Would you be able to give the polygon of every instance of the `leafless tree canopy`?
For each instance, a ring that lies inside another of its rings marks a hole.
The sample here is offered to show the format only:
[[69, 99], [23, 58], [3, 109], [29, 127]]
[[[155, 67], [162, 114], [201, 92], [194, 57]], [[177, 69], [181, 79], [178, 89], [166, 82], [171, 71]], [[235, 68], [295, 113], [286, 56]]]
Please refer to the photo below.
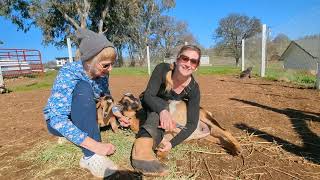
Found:
[[239, 63], [239, 59], [241, 56], [241, 43], [242, 39], [245, 39], [253, 36], [257, 33], [261, 32], [261, 24], [260, 20], [254, 17], [251, 18], [245, 15], [235, 14], [231, 14], [226, 17], [221, 19], [219, 22], [219, 27], [215, 30], [214, 35], [215, 40], [218, 42], [218, 49], [228, 49], [231, 53], [234, 58], [235, 58], [237, 66]]

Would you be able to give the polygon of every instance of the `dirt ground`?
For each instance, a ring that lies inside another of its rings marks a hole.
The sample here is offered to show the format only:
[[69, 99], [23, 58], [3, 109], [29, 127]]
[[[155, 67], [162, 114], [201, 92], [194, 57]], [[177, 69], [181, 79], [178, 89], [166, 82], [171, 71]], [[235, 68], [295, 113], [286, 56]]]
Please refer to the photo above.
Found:
[[[231, 76], [197, 76], [201, 91], [201, 105], [213, 113], [222, 126], [232, 132], [240, 142], [243, 149], [242, 156], [234, 156], [224, 153], [215, 153], [225, 151], [217, 145], [210, 145], [209, 152], [184, 152], [188, 158], [181, 160], [176, 160], [178, 171], [191, 173], [197, 175], [197, 179], [300, 179], [320, 179], [320, 92], [316, 90], [300, 88], [287, 83], [267, 81], [259, 79], [251, 79], [241, 80]], [[43, 140], [57, 140], [48, 134], [45, 125], [42, 114], [42, 110], [50, 93], [50, 90], [36, 90], [25, 92], [16, 92], [0, 95], [0, 179], [33, 179], [32, 174], [28, 173], [33, 169], [42, 168], [35, 163], [22, 161], [16, 158], [21, 154], [27, 151]], [[117, 101], [124, 92], [131, 92], [137, 95], [146, 87], [147, 77], [135, 76], [126, 77], [122, 76], [113, 76], [110, 83], [112, 94]], [[79, 175], [79, 169], [70, 170], [62, 169], [48, 175], [47, 179], [77, 179]], [[7, 85], [32, 83], [33, 79], [19, 79], [8, 81]], [[87, 174], [80, 179], [95, 179], [86, 171], [80, 171]], [[202, 146], [208, 143], [202, 140], [191, 142]]]

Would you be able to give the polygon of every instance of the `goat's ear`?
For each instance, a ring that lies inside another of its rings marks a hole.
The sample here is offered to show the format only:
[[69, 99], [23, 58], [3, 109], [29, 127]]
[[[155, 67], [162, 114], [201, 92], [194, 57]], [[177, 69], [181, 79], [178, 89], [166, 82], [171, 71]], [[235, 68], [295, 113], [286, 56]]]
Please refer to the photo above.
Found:
[[113, 102], [113, 99], [111, 95], [107, 94], [106, 95], [102, 97], [106, 100], [110, 100], [110, 98]]
[[118, 102], [118, 103], [123, 104], [123, 101], [124, 97], [122, 97]]
[[101, 104], [101, 100], [99, 100], [96, 104], [96, 108], [99, 108]]

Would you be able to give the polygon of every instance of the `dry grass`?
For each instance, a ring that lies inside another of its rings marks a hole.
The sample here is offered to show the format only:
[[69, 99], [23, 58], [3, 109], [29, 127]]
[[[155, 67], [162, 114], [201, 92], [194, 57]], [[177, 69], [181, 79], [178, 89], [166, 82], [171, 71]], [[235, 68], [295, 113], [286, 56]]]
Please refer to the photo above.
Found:
[[[290, 169], [286, 169], [267, 162], [261, 165], [250, 163], [251, 156], [264, 156], [271, 159], [278, 159], [282, 161], [297, 162], [312, 167], [318, 167], [319, 165], [311, 163], [302, 157], [298, 157], [289, 153], [282, 149], [282, 145], [272, 142], [258, 141], [259, 136], [263, 136], [263, 134], [257, 135], [253, 133], [250, 134], [246, 132], [247, 134], [237, 137], [243, 147], [243, 151], [240, 158], [238, 157], [231, 159], [231, 161], [237, 161], [239, 165], [231, 167], [219, 169], [219, 164], [213, 164], [210, 162], [212, 158], [217, 159], [223, 159], [231, 156], [219, 148], [215, 153], [211, 147], [203, 145], [199, 146], [196, 142], [184, 143], [173, 149], [168, 158], [164, 162], [169, 168], [171, 173], [167, 177], [157, 178], [151, 178], [145, 177], [145, 179], [199, 179], [203, 179], [204, 175], [208, 179], [270, 179], [274, 178], [274, 172], [285, 179], [319, 179], [320, 173], [311, 169], [310, 171], [302, 170], [298, 171]], [[76, 169], [80, 171], [86, 171], [78, 167], [78, 161], [82, 154], [80, 149], [69, 143], [60, 145], [55, 142], [39, 142], [37, 146], [26, 152], [19, 157], [19, 160], [32, 162], [33, 165], [42, 167], [31, 171], [32, 176], [40, 179], [44, 178], [53, 172], [60, 169], [65, 170], [67, 174], [69, 169]], [[110, 157], [117, 164], [124, 169], [132, 170], [130, 163], [130, 155], [131, 149], [134, 139], [134, 134], [129, 131], [121, 131], [116, 134], [110, 131], [102, 132], [103, 142], [112, 142], [116, 147], [116, 153]]]

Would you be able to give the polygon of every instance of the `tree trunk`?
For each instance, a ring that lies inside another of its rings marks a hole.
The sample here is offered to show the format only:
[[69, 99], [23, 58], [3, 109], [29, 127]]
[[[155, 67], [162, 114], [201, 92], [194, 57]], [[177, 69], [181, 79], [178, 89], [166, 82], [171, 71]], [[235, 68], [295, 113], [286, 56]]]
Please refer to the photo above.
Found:
[[239, 67], [239, 57], [235, 58], [236, 62], [236, 67]]
[[118, 56], [118, 63], [116, 63], [120, 66], [118, 67], [122, 67], [124, 62], [123, 63], [123, 58], [121, 48], [119, 47], [117, 48]]
[[136, 62], [135, 62], [133, 49], [134, 49], [130, 44], [128, 47], [128, 52], [130, 60], [130, 62], [129, 66], [131, 67], [135, 67]]

